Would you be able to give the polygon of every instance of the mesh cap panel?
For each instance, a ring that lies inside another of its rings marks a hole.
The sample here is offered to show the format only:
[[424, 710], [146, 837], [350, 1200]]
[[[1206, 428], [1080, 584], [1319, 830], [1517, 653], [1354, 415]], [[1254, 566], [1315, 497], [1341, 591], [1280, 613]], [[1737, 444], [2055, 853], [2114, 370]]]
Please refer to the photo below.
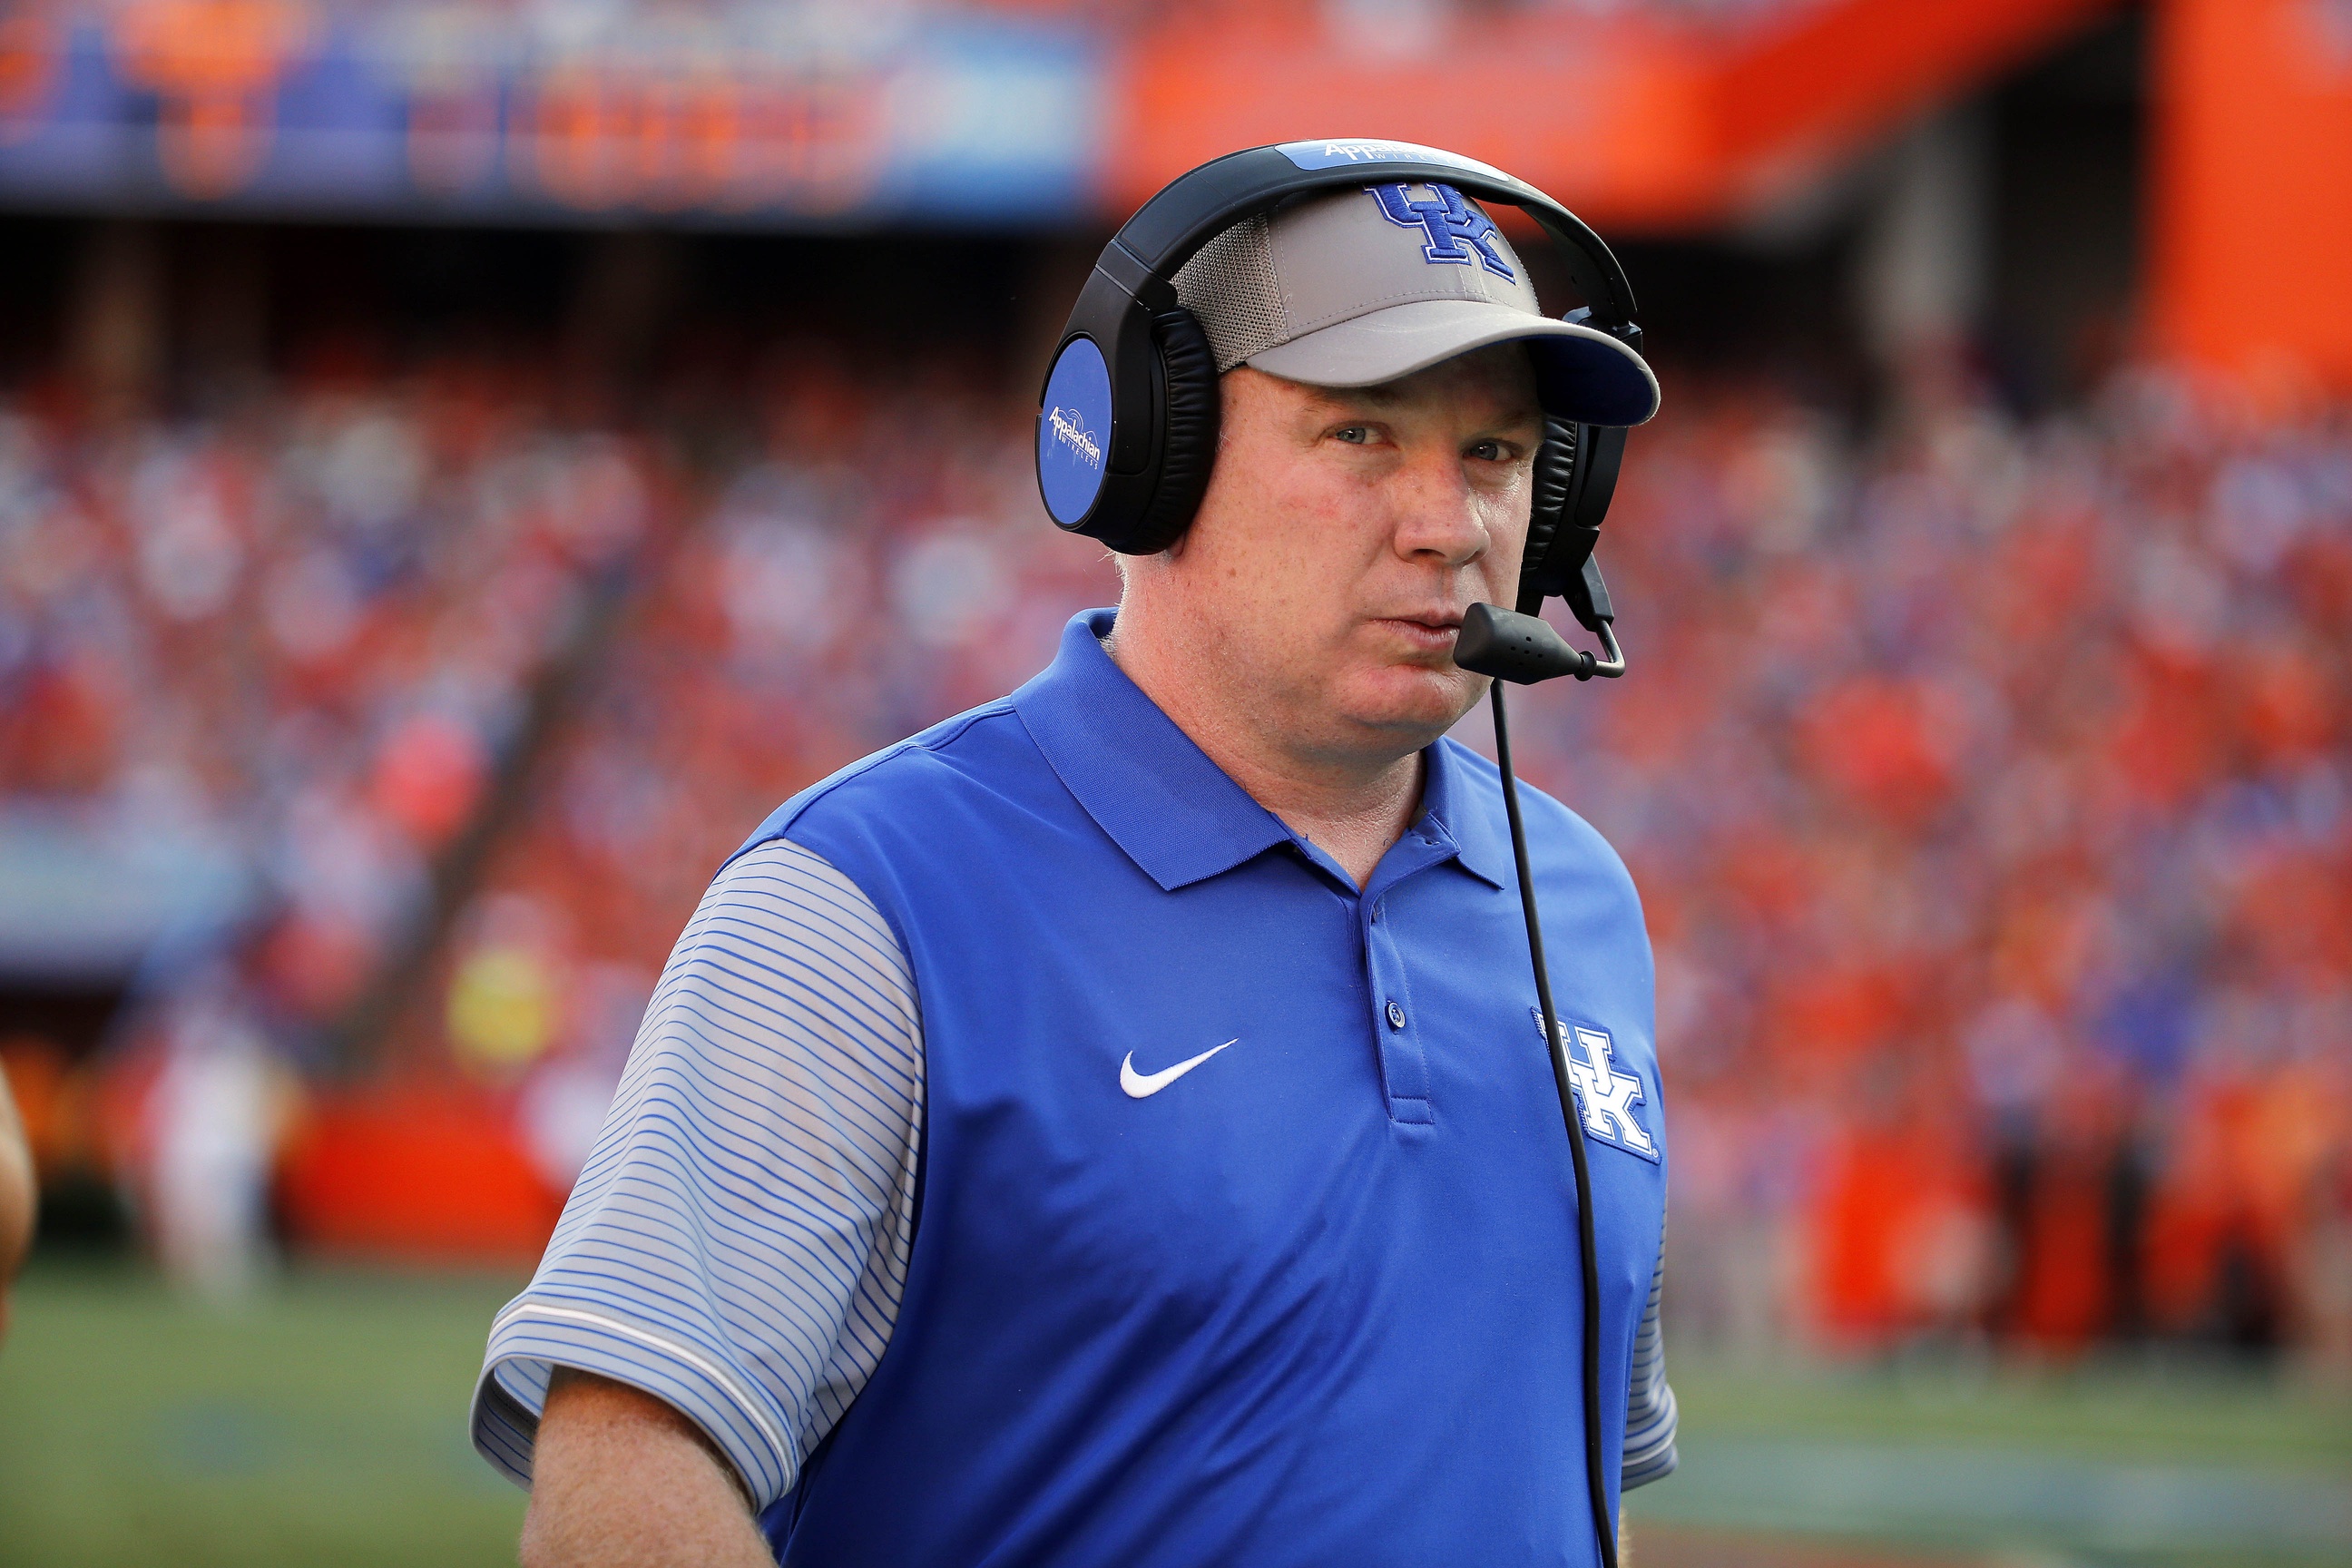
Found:
[[1215, 236], [1176, 272], [1174, 282], [1180, 303], [1199, 319], [1213, 353], [1216, 369], [1222, 374], [1256, 354], [1288, 340], [1291, 335], [1269, 248], [1267, 218], [1263, 216], [1244, 219]]

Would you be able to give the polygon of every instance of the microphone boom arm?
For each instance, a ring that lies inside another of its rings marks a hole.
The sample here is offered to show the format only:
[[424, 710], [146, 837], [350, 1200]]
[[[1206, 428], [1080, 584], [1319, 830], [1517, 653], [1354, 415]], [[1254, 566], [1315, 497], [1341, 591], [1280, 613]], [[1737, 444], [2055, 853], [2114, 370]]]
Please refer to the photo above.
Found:
[[1490, 692], [1497, 758], [1532, 967], [1548, 1055], [1569, 1141], [1574, 1183], [1582, 1309], [1580, 1313], [1583, 1417], [1588, 1495], [1603, 1568], [1618, 1568], [1616, 1535], [1608, 1509], [1599, 1388], [1601, 1345], [1599, 1268], [1589, 1161], [1570, 1062], [1559, 1027], [1544, 952], [1539, 915], [1509, 742], [1503, 683], [1527, 685], [1569, 674], [1579, 679], [1622, 676], [1625, 662], [1606, 618], [1596, 619], [1606, 658], [1575, 648], [1541, 618], [1482, 603], [1470, 605], [1457, 637], [1454, 658], [1459, 668], [1493, 677]]

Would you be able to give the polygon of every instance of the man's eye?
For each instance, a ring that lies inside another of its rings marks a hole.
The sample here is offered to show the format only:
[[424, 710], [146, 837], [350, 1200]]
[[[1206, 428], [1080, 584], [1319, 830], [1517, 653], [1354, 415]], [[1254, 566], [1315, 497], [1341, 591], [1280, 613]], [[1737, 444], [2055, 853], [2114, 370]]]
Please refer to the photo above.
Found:
[[1480, 461], [1502, 461], [1506, 456], [1502, 444], [1495, 440], [1486, 440], [1475, 444], [1469, 448], [1468, 457]]
[[1370, 439], [1370, 433], [1368, 426], [1358, 425], [1343, 427], [1334, 432], [1334, 438], [1350, 444], [1366, 444]]

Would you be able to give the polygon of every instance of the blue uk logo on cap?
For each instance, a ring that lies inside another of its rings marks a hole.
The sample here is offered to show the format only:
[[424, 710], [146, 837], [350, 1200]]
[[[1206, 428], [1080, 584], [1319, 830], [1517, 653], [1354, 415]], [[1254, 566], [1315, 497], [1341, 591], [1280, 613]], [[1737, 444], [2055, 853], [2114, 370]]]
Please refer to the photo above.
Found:
[[1431, 199], [1414, 199], [1404, 183], [1367, 187], [1389, 221], [1402, 227], [1420, 227], [1427, 237], [1423, 254], [1427, 262], [1465, 265], [1475, 261], [1490, 272], [1509, 280], [1517, 276], [1491, 242], [1499, 230], [1492, 220], [1449, 184], [1434, 184], [1426, 187], [1433, 194]]

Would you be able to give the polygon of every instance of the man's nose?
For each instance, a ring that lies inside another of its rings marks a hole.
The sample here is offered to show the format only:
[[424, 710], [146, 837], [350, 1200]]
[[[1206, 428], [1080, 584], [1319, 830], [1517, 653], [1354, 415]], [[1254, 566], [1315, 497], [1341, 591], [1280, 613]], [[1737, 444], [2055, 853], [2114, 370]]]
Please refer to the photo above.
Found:
[[1493, 541], [1480, 516], [1459, 456], [1451, 452], [1420, 453], [1395, 473], [1396, 550], [1405, 558], [1441, 558], [1448, 567], [1458, 567], [1476, 559], [1489, 548]]

